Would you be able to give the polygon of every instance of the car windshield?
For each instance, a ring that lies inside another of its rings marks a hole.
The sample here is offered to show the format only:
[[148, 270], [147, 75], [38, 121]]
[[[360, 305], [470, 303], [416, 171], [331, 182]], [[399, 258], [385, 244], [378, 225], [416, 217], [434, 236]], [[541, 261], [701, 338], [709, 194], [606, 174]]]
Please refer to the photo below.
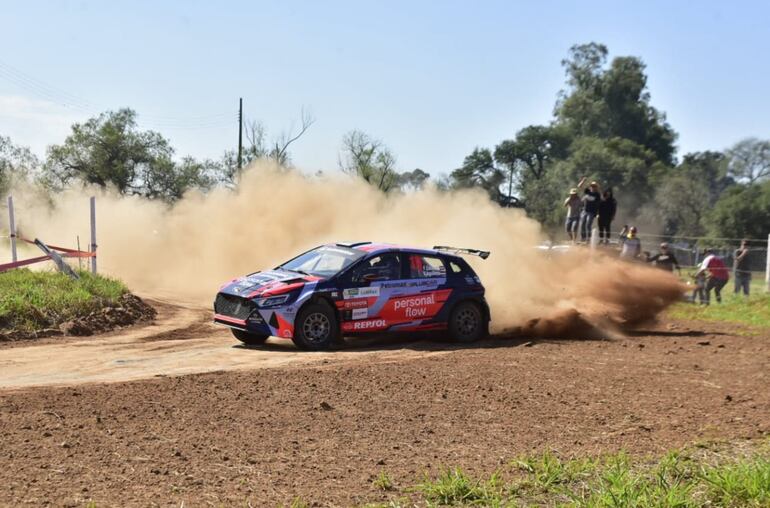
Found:
[[322, 246], [303, 254], [285, 263], [277, 268], [327, 278], [333, 276], [349, 266], [354, 262], [364, 256], [364, 252], [353, 249], [337, 246]]

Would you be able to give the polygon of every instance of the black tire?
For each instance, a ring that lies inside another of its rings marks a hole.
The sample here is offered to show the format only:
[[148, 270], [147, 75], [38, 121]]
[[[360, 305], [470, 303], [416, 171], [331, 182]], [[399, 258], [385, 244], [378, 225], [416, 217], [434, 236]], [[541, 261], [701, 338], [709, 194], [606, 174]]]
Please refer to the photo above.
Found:
[[336, 315], [331, 306], [324, 302], [311, 303], [303, 307], [298, 314], [294, 324], [294, 335], [292, 339], [295, 345], [299, 348], [305, 350], [320, 351], [329, 349], [340, 340], [340, 332]]
[[450, 338], [454, 341], [464, 343], [473, 342], [486, 337], [488, 334], [488, 323], [481, 308], [477, 303], [469, 301], [461, 302], [455, 306], [450, 315], [448, 326]]
[[250, 345], [261, 345], [268, 339], [269, 335], [256, 334], [249, 332], [232, 328], [231, 327], [231, 331], [234, 337], [245, 344]]

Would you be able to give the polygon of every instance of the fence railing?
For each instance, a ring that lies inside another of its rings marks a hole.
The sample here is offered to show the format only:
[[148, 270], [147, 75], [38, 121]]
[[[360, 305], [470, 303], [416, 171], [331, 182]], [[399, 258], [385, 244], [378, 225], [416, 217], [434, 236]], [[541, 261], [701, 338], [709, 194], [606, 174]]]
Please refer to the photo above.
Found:
[[11, 251], [11, 263], [0, 264], [0, 272], [44, 262], [51, 260], [57, 257], [66, 258], [87, 258], [91, 260], [91, 269], [92, 273], [97, 273], [96, 234], [96, 220], [95, 197], [90, 197], [90, 209], [91, 243], [88, 251], [44, 244], [49, 249], [55, 253], [21, 260], [18, 259], [17, 242], [23, 242], [35, 245], [42, 244], [38, 239], [32, 240], [19, 236], [16, 226], [16, 219], [15, 215], [13, 197], [9, 196], [7, 201], [8, 205], [9, 219], [9, 235]]

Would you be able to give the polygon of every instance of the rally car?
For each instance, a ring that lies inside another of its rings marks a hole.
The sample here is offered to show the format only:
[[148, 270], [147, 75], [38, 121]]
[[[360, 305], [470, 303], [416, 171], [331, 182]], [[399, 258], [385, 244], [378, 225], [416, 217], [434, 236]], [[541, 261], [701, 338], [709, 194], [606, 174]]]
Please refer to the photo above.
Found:
[[442, 330], [453, 340], [467, 342], [487, 336], [490, 316], [483, 285], [474, 271], [459, 254], [471, 254], [486, 259], [490, 252], [448, 247], [421, 249], [368, 242], [324, 244], [304, 253], [269, 271], [256, 272], [233, 280], [221, 287], [214, 303], [214, 322], [230, 327], [234, 336], [246, 344], [261, 344], [270, 336], [292, 340], [300, 349], [315, 350], [328, 349], [343, 337], [371, 333]]

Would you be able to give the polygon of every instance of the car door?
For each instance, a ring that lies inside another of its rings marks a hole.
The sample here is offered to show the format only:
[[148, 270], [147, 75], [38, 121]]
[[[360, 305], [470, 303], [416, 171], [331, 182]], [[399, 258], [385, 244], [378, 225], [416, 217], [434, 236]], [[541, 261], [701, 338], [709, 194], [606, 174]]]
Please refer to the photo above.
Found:
[[447, 284], [447, 267], [441, 257], [419, 252], [403, 252], [402, 257], [404, 262], [403, 279], [396, 281], [382, 284], [381, 292], [387, 297], [377, 315], [387, 321], [394, 329], [407, 328], [416, 328], [430, 321], [439, 313], [453, 291]]
[[363, 260], [351, 269], [344, 277], [342, 283], [342, 299], [337, 304], [342, 320], [342, 331], [347, 332], [355, 332], [382, 331], [388, 329], [393, 323], [382, 316], [383, 309], [393, 291], [393, 285], [398, 286], [403, 276], [403, 266], [401, 254], [393, 251], [374, 255]]

